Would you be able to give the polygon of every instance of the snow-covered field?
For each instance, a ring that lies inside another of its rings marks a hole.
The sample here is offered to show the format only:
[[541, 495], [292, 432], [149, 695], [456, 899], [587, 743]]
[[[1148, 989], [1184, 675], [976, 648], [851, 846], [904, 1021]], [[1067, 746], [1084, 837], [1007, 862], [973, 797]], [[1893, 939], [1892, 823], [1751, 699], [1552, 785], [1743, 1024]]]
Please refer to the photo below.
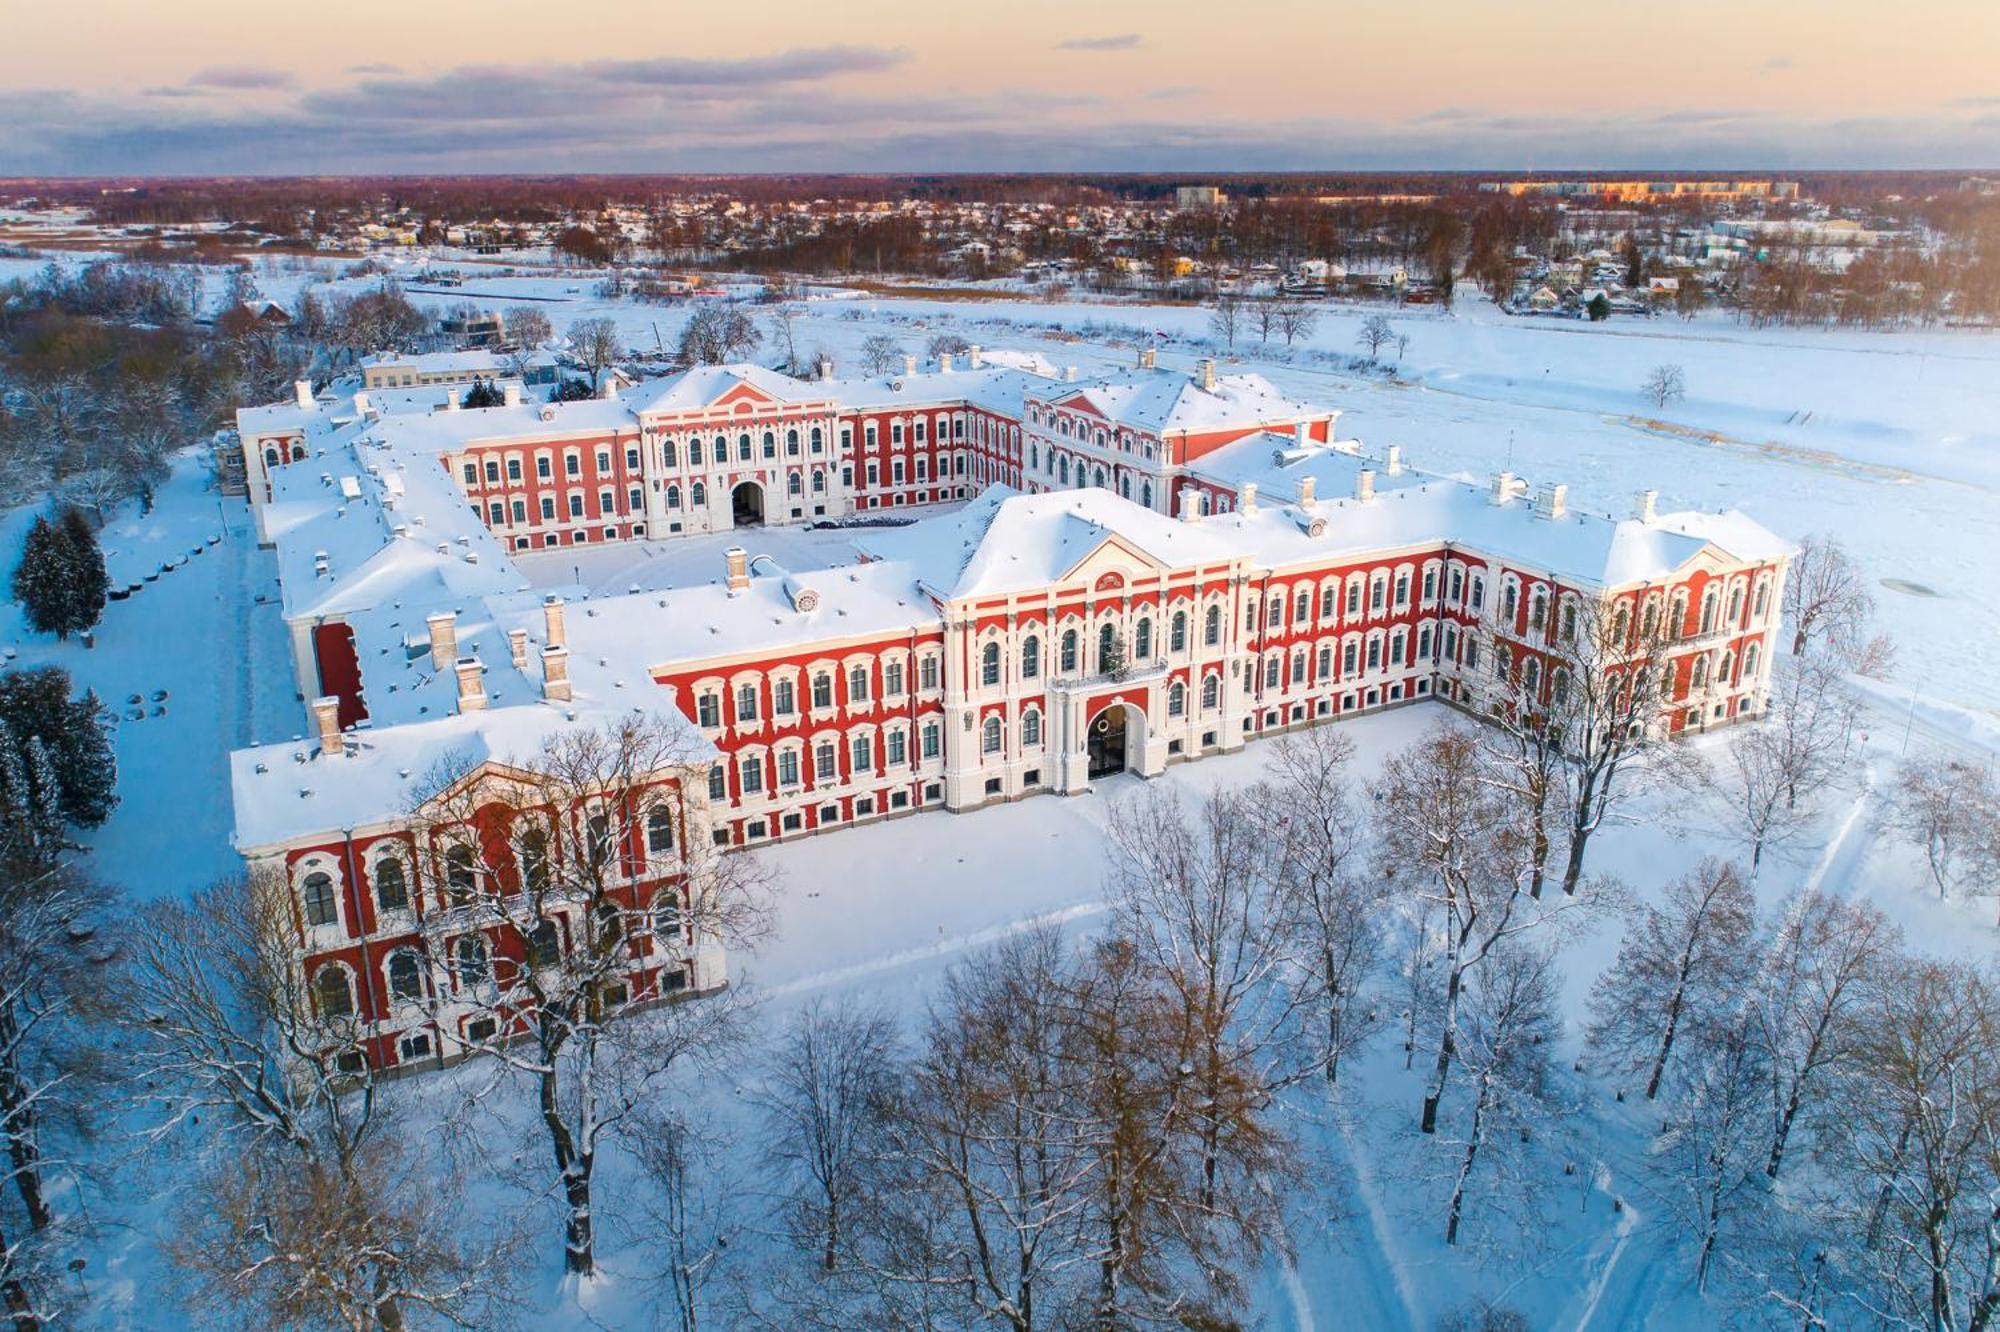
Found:
[[[1282, 384], [1345, 409], [1343, 431], [1376, 446], [1397, 443], [1418, 467], [1479, 474], [1499, 469], [1571, 483], [1573, 503], [1621, 512], [1637, 489], [1658, 488], [1664, 506], [1739, 506], [1784, 533], [1832, 532], [1873, 574], [1932, 594], [1877, 587], [1881, 623], [1902, 646], [1894, 683], [1870, 687], [1864, 752], [1839, 788], [1823, 793], [1812, 830], [1763, 867], [1757, 895], [1767, 909], [1803, 883], [1880, 905], [1923, 951], [1990, 957], [1999, 939], [1989, 909], [1940, 905], [1883, 827], [1883, 790], [1905, 746], [1942, 745], [1990, 763], [2000, 740], [1991, 682], [2000, 663], [2000, 338], [1956, 333], [1881, 335], [1745, 328], [1719, 317], [1588, 326], [1513, 320], [1472, 302], [1457, 315], [1392, 314], [1410, 346], [1393, 382], [1340, 370], [1365, 310], [1329, 306], [1310, 347], [1258, 366]], [[1470, 1294], [1505, 1299], [1540, 1329], [1706, 1328], [1718, 1315], [1695, 1295], [1674, 1228], [1635, 1182], [1654, 1124], [1600, 1079], [1579, 1078], [1575, 1149], [1586, 1166], [1545, 1232], [1447, 1251], [1417, 1163], [1417, 1079], [1387, 1036], [1356, 1067], [1337, 1106], [1300, 1098], [1284, 1112], [1329, 1189], [1347, 1200], [1341, 1220], [1292, 1233], [1293, 1257], [1272, 1262], [1246, 1315], [1273, 1329], [1423, 1329]], [[0, 610], [0, 640], [21, 664], [59, 661], [116, 708], [123, 805], [93, 838], [96, 870], [140, 898], [186, 891], [231, 866], [224, 750], [304, 729], [276, 611], [271, 560], [256, 549], [241, 502], [219, 500], [190, 454], [150, 515], [119, 514], [104, 535], [113, 578], [141, 589], [109, 608], [92, 649], [25, 636], [12, 606]], [[914, 1016], [953, 959], [1039, 919], [1085, 935], [1104, 920], [1101, 833], [1111, 805], [1139, 782], [1124, 776], [1073, 800], [1047, 797], [961, 816], [925, 814], [781, 846], [767, 853], [782, 882], [779, 930], [733, 970], [775, 1025], [809, 996], [854, 993]], [[1153, 339], [1172, 365], [1211, 353], [1201, 311], [1149, 307], [904, 301], [873, 298], [816, 299], [800, 323], [800, 346], [850, 358], [867, 334], [888, 329], [914, 354], [939, 330], [1089, 368], [1128, 361], [1133, 337]], [[114, 1173], [95, 1209], [104, 1235], [91, 1289], [110, 1323], [141, 1328], [185, 1327], [185, 1317], [157, 1299], [162, 1172]], [[1603, 836], [1596, 860], [1643, 896], [1726, 840], [1699, 815], [1664, 797]], [[673, 344], [685, 310], [598, 301], [588, 277], [484, 278], [428, 301], [543, 299], [557, 329], [586, 314], [611, 313], [637, 345]], [[657, 1267], [630, 1212], [610, 1243], [590, 1313], [605, 1326], [647, 1326], [645, 1276]], [[528, 567], [530, 577], [617, 590], [715, 550], [599, 550]], [[1445, 714], [1430, 704], [1342, 724], [1359, 744], [1361, 776]], [[1563, 953], [1568, 1043], [1576, 1043], [1589, 987], [1617, 947], [1608, 919]], [[572, 1328], [582, 1315], [558, 1276], [553, 1217], [534, 1255], [535, 1325]], [[1194, 791], [1255, 780], [1271, 753], [1262, 743], [1240, 755], [1174, 768], [1162, 781]], [[1685, 365], [1690, 395], [1652, 424], [1637, 385], [1662, 360]], [[689, 1091], [724, 1124], [737, 1116], [755, 1063], [744, 1059], [731, 1075]], [[630, 1161], [607, 1164], [600, 1210], [615, 1215], [634, 1201]], [[769, 533], [804, 565], [835, 534]], [[450, 1094], [442, 1079], [407, 1085], [420, 1108]], [[299, 275], [278, 269], [261, 277], [268, 294], [285, 299]], [[27, 512], [0, 524], [0, 545], [17, 549]]]

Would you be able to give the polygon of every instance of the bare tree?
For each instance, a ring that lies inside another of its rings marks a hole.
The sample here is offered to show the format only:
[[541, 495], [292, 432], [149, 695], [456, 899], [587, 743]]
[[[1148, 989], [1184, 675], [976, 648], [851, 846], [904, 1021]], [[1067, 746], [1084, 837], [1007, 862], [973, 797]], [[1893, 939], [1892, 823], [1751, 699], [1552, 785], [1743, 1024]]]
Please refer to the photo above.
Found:
[[886, 374], [899, 363], [903, 353], [901, 345], [890, 335], [883, 333], [872, 334], [862, 343], [859, 354], [860, 363], [865, 373], [872, 376]]
[[1311, 305], [1303, 301], [1293, 299], [1279, 302], [1275, 307], [1277, 328], [1288, 348], [1301, 339], [1309, 339], [1317, 327], [1320, 313]]
[[1240, 297], [1231, 292], [1218, 291], [1210, 303], [1209, 326], [1212, 336], [1221, 339], [1227, 347], [1232, 349], [1243, 324], [1244, 314], [1243, 302]]
[[314, 990], [291, 947], [291, 891], [281, 871], [263, 869], [214, 886], [190, 899], [152, 903], [122, 965], [123, 1002], [111, 1012], [129, 1034], [128, 1071], [148, 1142], [181, 1142], [196, 1123], [209, 1129], [211, 1149], [179, 1214], [171, 1248], [192, 1306], [217, 1319], [240, 1317], [245, 1326], [310, 1323], [377, 1332], [396, 1332], [417, 1316], [461, 1326], [488, 1326], [506, 1310], [510, 1245], [505, 1234], [472, 1244], [446, 1226], [452, 1179], [414, 1177], [429, 1165], [411, 1150], [358, 1048], [366, 1033], [349, 1000]]
[[1836, 539], [1810, 534], [1801, 539], [1783, 592], [1782, 614], [1794, 624], [1793, 655], [1802, 657], [1816, 639], [1853, 643], [1862, 641], [1875, 607], [1863, 573]]
[[893, 1072], [899, 1065], [897, 1027], [886, 1012], [853, 1006], [813, 1003], [803, 1010], [784, 1033], [769, 1063], [766, 1087], [758, 1099], [765, 1121], [765, 1153], [779, 1175], [795, 1243], [816, 1252], [823, 1271], [835, 1271], [849, 1242], [849, 1218], [864, 1207], [869, 1181], [867, 1162], [876, 1151], [884, 1108], [893, 1091]]
[[926, 346], [926, 355], [934, 360], [946, 355], [960, 355], [971, 351], [971, 343], [961, 335], [950, 332], [939, 332], [931, 337]]
[[797, 304], [787, 301], [772, 305], [767, 314], [772, 342], [782, 359], [780, 368], [786, 373], [796, 375], [805, 370], [798, 353], [796, 327], [801, 311]]
[[524, 351], [531, 351], [541, 347], [553, 339], [554, 331], [548, 315], [542, 310], [533, 306], [513, 306], [503, 312], [503, 324], [510, 342]]
[[1763, 1195], [1753, 1184], [1765, 1149], [1770, 1077], [1762, 1046], [1738, 1014], [1705, 1032], [1677, 1067], [1675, 1096], [1662, 1126], [1659, 1142], [1659, 1174], [1670, 1211], [1682, 1222], [1682, 1233], [1696, 1247], [1696, 1289], [1707, 1289], [1718, 1254], [1733, 1246], [1726, 1244], [1743, 1209]]
[[1760, 945], [1764, 965], [1749, 995], [1756, 1035], [1771, 1070], [1770, 1123], [1766, 1175], [1778, 1178], [1794, 1128], [1804, 1119], [1814, 1119], [1834, 1091], [1836, 1076], [1852, 1067], [1863, 1032], [1861, 1015], [1876, 996], [1901, 939], [1895, 927], [1876, 909], [1809, 890], [1793, 898], [1770, 937]]
[[1247, 302], [1247, 317], [1249, 325], [1257, 332], [1260, 341], [1267, 344], [1273, 332], [1278, 329], [1278, 320], [1276, 303], [1268, 298]]
[[1613, 1058], [1624, 1072], [1646, 1071], [1645, 1098], [1657, 1098], [1679, 1038], [1685, 1029], [1699, 1034], [1720, 1019], [1753, 972], [1754, 898], [1734, 866], [1707, 857], [1696, 869], [1666, 885], [1661, 906], [1642, 906], [1622, 940], [1617, 958], [1593, 988], [1590, 1044]]
[[1377, 359], [1381, 348], [1396, 339], [1396, 334], [1386, 315], [1374, 314], [1367, 317], [1360, 326], [1356, 340], [1366, 351], [1371, 361]]
[[727, 1156], [731, 1144], [710, 1127], [698, 1127], [679, 1110], [653, 1108], [642, 1114], [640, 1131], [635, 1134], [635, 1154], [654, 1195], [646, 1206], [645, 1241], [660, 1253], [660, 1280], [668, 1317], [661, 1321], [676, 1332], [699, 1332], [715, 1309], [710, 1290], [723, 1272], [735, 1226], [728, 1215], [729, 1183], [714, 1164]]
[[1663, 363], [1652, 368], [1641, 387], [1642, 394], [1658, 410], [1685, 397], [1686, 388], [1684, 368], [1677, 364]]
[[[475, 998], [507, 1023], [499, 1038], [472, 1045], [500, 1080], [518, 1079], [534, 1089], [540, 1128], [566, 1202], [565, 1266], [577, 1274], [595, 1268], [592, 1181], [602, 1145], [625, 1128], [671, 1070], [687, 1062], [707, 1063], [733, 1042], [741, 1004], [724, 994], [689, 1002], [674, 995], [707, 950], [756, 938], [768, 927], [767, 873], [753, 857], [718, 850], [689, 791], [707, 766], [673, 723], [637, 714], [628, 720], [558, 731], [535, 754], [503, 766], [433, 773], [412, 818], [431, 882], [447, 887], [448, 907], [424, 917], [430, 956], [451, 960], [460, 997]], [[483, 1104], [484, 1089], [474, 1088], [468, 1105]]]
[[1916, 754], [1900, 767], [1890, 808], [1892, 828], [1905, 840], [1922, 849], [1928, 870], [1941, 898], [1949, 898], [1956, 889], [1982, 895], [2000, 890], [2000, 793], [1987, 767], [1938, 752]]
[[1384, 873], [1435, 905], [1441, 932], [1442, 983], [1436, 1056], [1424, 1093], [1420, 1124], [1423, 1133], [1435, 1133], [1439, 1106], [1457, 1050], [1466, 979], [1505, 938], [1554, 922], [1574, 898], [1547, 909], [1527, 895], [1530, 859], [1524, 813], [1487, 774], [1481, 746], [1465, 728], [1441, 723], [1410, 747], [1390, 757], [1375, 788], [1376, 828]]
[[1728, 833], [1748, 850], [1750, 876], [1755, 880], [1765, 852], [1784, 845], [1803, 830], [1813, 805], [1802, 808], [1787, 795], [1794, 787], [1781, 739], [1768, 728], [1744, 728], [1733, 735], [1708, 780], [1708, 788]]
[[1456, 1245], [1482, 1151], [1490, 1151], [1500, 1134], [1545, 1117], [1537, 1111], [1550, 1080], [1549, 1053], [1560, 1026], [1555, 1011], [1558, 978], [1547, 949], [1515, 944], [1494, 951], [1481, 973], [1468, 1014], [1463, 1057], [1473, 1093], [1462, 1149], [1446, 1207], [1445, 1244]]
[[1850, 1183], [1843, 1209], [1860, 1266], [1883, 1297], [1882, 1319], [1893, 1326], [1984, 1331], [2000, 1320], [2000, 992], [1991, 966], [1899, 958], [1873, 996], [1858, 1039], [1859, 1093], [1846, 1102], [1835, 1149]]
[[728, 363], [746, 355], [761, 343], [762, 335], [755, 321], [745, 311], [733, 304], [709, 302], [696, 309], [683, 327], [678, 346], [680, 358], [692, 365], [711, 365]]
[[1334, 729], [1321, 727], [1284, 738], [1274, 750], [1275, 779], [1246, 793], [1252, 808], [1262, 813], [1272, 843], [1280, 849], [1277, 886], [1281, 936], [1298, 992], [1295, 1000], [1303, 1014], [1318, 1014], [1314, 1061], [1322, 1067], [1328, 1084], [1337, 1082], [1341, 1059], [1362, 1044], [1378, 1025], [1370, 987], [1380, 966], [1386, 940], [1382, 921], [1388, 888], [1381, 876], [1367, 873], [1359, 852], [1361, 823], [1354, 808], [1347, 771], [1354, 749], [1352, 741]]
[[597, 316], [574, 321], [569, 327], [567, 335], [571, 354], [589, 373], [592, 392], [598, 393], [603, 372], [614, 365], [625, 349], [615, 322], [609, 317]]
[[1213, 1206], [1223, 1154], [1222, 1135], [1292, 1075], [1285, 1044], [1296, 1010], [1296, 992], [1280, 981], [1287, 954], [1284, 914], [1272, 845], [1262, 834], [1252, 796], [1218, 791], [1191, 811], [1169, 787], [1151, 785], [1142, 795], [1114, 806], [1109, 825], [1107, 883], [1118, 935], [1136, 948], [1142, 965], [1171, 996], [1185, 1029], [1182, 1045], [1194, 1055], [1190, 1084], [1199, 1099], [1202, 1204]]

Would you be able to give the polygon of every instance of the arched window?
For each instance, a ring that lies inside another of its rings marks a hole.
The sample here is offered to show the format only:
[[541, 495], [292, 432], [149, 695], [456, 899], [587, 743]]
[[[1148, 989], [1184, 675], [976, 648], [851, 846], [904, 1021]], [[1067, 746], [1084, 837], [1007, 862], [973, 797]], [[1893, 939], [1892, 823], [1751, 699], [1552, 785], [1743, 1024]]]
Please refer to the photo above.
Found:
[[1522, 674], [1522, 686], [1524, 694], [1531, 700], [1538, 696], [1541, 674], [1539, 661], [1531, 657], [1524, 662]]
[[1061, 639], [1060, 658], [1060, 669], [1066, 673], [1077, 670], [1078, 646], [1078, 636], [1075, 629], [1064, 631]]
[[482, 985], [488, 981], [491, 973], [488, 949], [484, 938], [479, 935], [467, 935], [458, 940], [455, 949], [455, 968], [459, 984], [463, 987]]
[[701, 508], [707, 506], [707, 495], [705, 483], [697, 481], [692, 484], [690, 491], [690, 507]]
[[1742, 662], [1742, 678], [1746, 681], [1755, 681], [1759, 657], [1759, 644], [1753, 642], [1744, 647]]
[[997, 685], [1000, 680], [1000, 648], [997, 641], [989, 641], [981, 649], [981, 683], [988, 686]]
[[672, 810], [664, 805], [655, 805], [648, 811], [645, 824], [647, 855], [656, 857], [670, 854], [674, 846], [674, 822]]
[[332, 1020], [350, 1016], [354, 1013], [353, 993], [346, 971], [337, 965], [329, 965], [321, 968], [314, 976], [315, 1003], [322, 1020]]
[[801, 476], [797, 473], [793, 473], [788, 477], [787, 484], [788, 494], [795, 497], [803, 495], [803, 484]]
[[1212, 709], [1218, 706], [1219, 696], [1219, 677], [1214, 674], [1209, 674], [1204, 677], [1202, 689], [1201, 705], [1204, 710]]
[[1532, 630], [1539, 631], [1545, 626], [1547, 605], [1546, 596], [1542, 590], [1537, 589], [1531, 599], [1529, 624]]
[[539, 825], [531, 822], [518, 836], [518, 861], [523, 891], [540, 893], [546, 891], [549, 885], [549, 838], [546, 830]]
[[1725, 650], [1720, 659], [1716, 679], [1726, 687], [1733, 683], [1732, 673], [1735, 663], [1735, 653]]
[[1707, 684], [1709, 671], [1709, 661], [1706, 655], [1695, 657], [1691, 672], [1691, 687], [1698, 689], [1703, 687]]
[[1768, 602], [1769, 584], [1768, 580], [1760, 580], [1756, 588], [1753, 601], [1753, 615], [1761, 619], [1765, 614]]
[[305, 876], [302, 882], [305, 911], [308, 924], [314, 926], [331, 925], [337, 923], [337, 910], [333, 881], [330, 875], [322, 871], [313, 871]]
[[1170, 687], [1168, 694], [1168, 715], [1177, 717], [1185, 714], [1186, 700], [1186, 691], [1183, 682], [1176, 681]]
[[1729, 597], [1727, 617], [1727, 622], [1734, 625], [1740, 618], [1743, 600], [1743, 588], [1739, 585], [1732, 588]]
[[1150, 617], [1142, 617], [1138, 622], [1135, 634], [1135, 658], [1142, 663], [1151, 659], [1152, 653], [1152, 622]]
[[1115, 637], [1113, 625], [1108, 621], [1099, 626], [1097, 653], [1097, 666], [1100, 671], [1107, 670], [1115, 661]]
[[826, 489], [826, 474], [822, 471], [815, 470], [812, 477], [812, 490], [814, 494], [824, 493]]
[[678, 943], [682, 941], [684, 933], [680, 896], [677, 891], [670, 889], [661, 892], [652, 902], [651, 925], [653, 933], [664, 941]]
[[454, 906], [462, 906], [470, 903], [477, 885], [477, 873], [474, 850], [468, 845], [461, 844], [450, 847], [445, 856], [447, 890], [449, 903]]
[[1039, 674], [1040, 645], [1038, 636], [1031, 634], [1024, 638], [1022, 646], [1021, 674], [1024, 679], [1038, 678]]
[[1171, 652], [1180, 652], [1186, 650], [1188, 621], [1185, 611], [1176, 611], [1171, 619], [1169, 647]]
[[528, 934], [525, 940], [529, 964], [537, 968], [544, 968], [554, 965], [560, 957], [560, 933], [554, 920], [542, 919]]
[[1204, 642], [1207, 646], [1219, 645], [1221, 628], [1221, 609], [1219, 605], [1211, 605], [1207, 610], [1205, 619]]
[[1569, 679], [1566, 669], [1559, 666], [1551, 674], [1551, 699], [1553, 704], [1558, 707], [1566, 705]]
[[997, 715], [987, 717], [982, 728], [982, 754], [994, 754], [1000, 751], [1002, 730], [1000, 719]]
[[388, 965], [388, 976], [390, 993], [393, 998], [404, 1001], [414, 1001], [423, 999], [422, 965], [416, 952], [405, 949], [391, 955]]
[[750, 461], [752, 457], [752, 437], [747, 431], [739, 434], [737, 454], [739, 461]]
[[373, 871], [377, 902], [381, 910], [399, 910], [408, 907], [408, 887], [407, 878], [402, 862], [394, 855], [385, 855], [376, 860]]
[[795, 427], [787, 431], [786, 438], [786, 450], [787, 456], [795, 457], [799, 455], [799, 434]]
[[622, 940], [624, 932], [623, 914], [616, 903], [607, 901], [599, 904], [595, 912], [596, 937], [600, 945], [614, 945]]
[[1712, 632], [1716, 627], [1719, 600], [1715, 592], [1711, 590], [1703, 596], [1699, 632], [1705, 634]]
[[666, 490], [666, 506], [671, 509], [677, 509], [681, 507], [681, 491], [678, 484], [670, 484]]
[[1518, 590], [1515, 584], [1509, 582], [1503, 587], [1502, 619], [1512, 624], [1516, 617], [1518, 606]]
[[1023, 714], [1021, 726], [1021, 737], [1023, 746], [1034, 746], [1041, 744], [1041, 717], [1039, 711], [1030, 709]]

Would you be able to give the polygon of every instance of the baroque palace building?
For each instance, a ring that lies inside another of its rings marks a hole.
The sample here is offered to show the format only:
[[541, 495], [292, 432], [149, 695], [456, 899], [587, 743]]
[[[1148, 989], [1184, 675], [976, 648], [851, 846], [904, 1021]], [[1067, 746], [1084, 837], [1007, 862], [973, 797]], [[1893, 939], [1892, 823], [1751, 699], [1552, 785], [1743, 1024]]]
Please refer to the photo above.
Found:
[[[481, 968], [513, 964], [505, 938], [454, 938], [451, 921], [472, 885], [438, 850], [437, 773], [447, 764], [462, 785], [528, 761], [551, 736], [644, 713], [672, 728], [675, 757], [617, 855], [623, 894], [651, 927], [629, 931], [628, 1003], [725, 984], [726, 958], [681, 912], [676, 894], [694, 849], [748, 847], [898, 814], [1081, 791], [1121, 770], [1147, 775], [1289, 729], [1435, 696], [1479, 712], [1495, 698], [1562, 687], [1551, 666], [1582, 610], [1659, 629], [1660, 729], [1707, 728], [1762, 711], [1790, 546], [1742, 514], [1656, 513], [1650, 492], [1622, 519], [1571, 510], [1564, 486], [1499, 474], [1483, 485], [1429, 474], [1335, 436], [1336, 412], [1291, 400], [1258, 375], [1162, 369], [1145, 352], [1129, 371], [1083, 381], [1022, 356], [973, 355], [872, 379], [797, 379], [750, 365], [699, 368], [591, 401], [541, 405], [507, 384], [502, 407], [462, 409], [452, 385], [332, 392], [238, 414], [251, 502], [277, 561], [309, 737], [232, 755], [238, 847], [255, 868], [287, 882], [300, 966], [326, 1011], [360, 1024], [360, 1056], [384, 1067], [449, 1060], [520, 1019], [486, 1005]], [[587, 589], [577, 548], [612, 543], [632, 553], [618, 590]], [[511, 890], [504, 832], [491, 891]]]

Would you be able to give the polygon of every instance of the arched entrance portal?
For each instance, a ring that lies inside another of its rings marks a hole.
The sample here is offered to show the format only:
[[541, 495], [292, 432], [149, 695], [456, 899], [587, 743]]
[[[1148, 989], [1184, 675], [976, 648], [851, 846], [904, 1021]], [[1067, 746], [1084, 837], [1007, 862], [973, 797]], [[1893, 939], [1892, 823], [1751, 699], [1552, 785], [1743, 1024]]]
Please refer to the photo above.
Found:
[[738, 527], [751, 527], [763, 525], [764, 520], [764, 496], [761, 486], [754, 482], [745, 482], [735, 486], [731, 497], [733, 526]]
[[1090, 722], [1087, 733], [1088, 779], [1093, 780], [1125, 771], [1127, 764], [1127, 708], [1121, 704], [1114, 704], [1102, 710]]

